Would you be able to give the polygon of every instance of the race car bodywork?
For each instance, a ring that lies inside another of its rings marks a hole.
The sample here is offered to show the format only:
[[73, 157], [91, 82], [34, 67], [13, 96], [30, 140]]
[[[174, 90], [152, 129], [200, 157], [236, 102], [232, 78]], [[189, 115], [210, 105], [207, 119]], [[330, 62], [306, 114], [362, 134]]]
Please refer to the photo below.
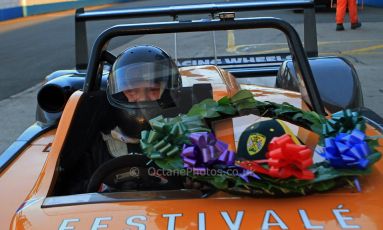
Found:
[[[212, 98], [217, 100], [225, 96], [232, 96], [241, 89], [250, 90], [259, 101], [287, 102], [298, 108], [317, 111], [320, 115], [348, 108], [356, 110], [363, 114], [367, 122], [367, 134], [371, 136], [382, 136], [382, 119], [370, 110], [364, 108], [357, 76], [351, 64], [340, 58], [319, 58], [314, 55], [308, 60], [298, 36], [292, 26], [282, 20], [273, 18], [225, 19], [137, 24], [115, 26], [103, 32], [96, 41], [89, 60], [86, 73], [79, 70], [57, 72], [48, 77], [48, 81], [39, 92], [38, 101], [37, 122], [23, 133], [0, 157], [1, 212], [0, 219], [1, 229], [96, 229], [100, 228], [119, 229], [133, 228], [144, 229], [173, 229], [177, 228], [204, 229], [222, 228], [237, 229], [269, 229], [275, 227], [282, 229], [342, 229], [355, 228], [378, 229], [383, 223], [383, 218], [380, 213], [383, 203], [381, 195], [383, 191], [383, 163], [378, 161], [370, 175], [359, 180], [363, 186], [362, 192], [350, 192], [349, 188], [339, 188], [327, 193], [318, 193], [295, 197], [249, 197], [222, 192], [206, 193], [197, 189], [126, 191], [103, 193], [70, 193], [70, 188], [85, 163], [80, 161], [84, 146], [88, 144], [98, 120], [103, 120], [107, 114], [103, 112], [106, 107], [105, 88], [109, 68], [103, 68], [104, 62], [113, 62], [113, 55], [106, 51], [107, 44], [112, 37], [129, 35], [253, 28], [275, 28], [285, 33], [289, 43], [293, 59], [280, 61], [273, 67], [242, 65], [208, 65], [180, 66], [183, 87], [192, 87], [201, 83], [207, 83], [211, 85]], [[242, 84], [237, 80], [244, 76], [254, 78], [272, 75], [276, 78], [276, 87], [267, 87], [254, 84]], [[217, 12], [222, 8], [232, 10], [240, 6], [228, 3], [218, 6], [201, 6], [187, 7], [188, 13]], [[79, 13], [77, 18], [113, 17], [124, 17], [113, 12]], [[285, 8], [301, 7], [310, 9], [314, 6], [312, 1], [298, 1], [294, 3], [284, 3]], [[298, 130], [298, 136], [307, 143], [315, 145], [316, 137], [302, 130]], [[256, 6], [247, 3], [239, 4], [244, 9], [262, 9], [270, 7], [272, 3], [265, 2]], [[154, 15], [165, 14], [166, 8], [136, 10]], [[339, 71], [339, 78], [326, 79], [326, 71]], [[84, 55], [77, 55], [77, 67], [84, 67]], [[330, 80], [342, 93], [332, 94]], [[170, 15], [182, 14], [182, 9], [173, 10]], [[336, 82], [345, 82], [345, 78], [349, 84], [337, 85]], [[225, 134], [220, 132], [224, 140]]]

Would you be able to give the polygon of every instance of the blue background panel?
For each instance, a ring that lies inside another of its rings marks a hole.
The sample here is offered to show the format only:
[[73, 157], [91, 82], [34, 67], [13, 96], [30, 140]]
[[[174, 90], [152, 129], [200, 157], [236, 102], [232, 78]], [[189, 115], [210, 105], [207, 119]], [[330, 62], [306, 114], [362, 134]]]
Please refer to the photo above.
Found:
[[10, 7], [12, 8], [8, 8], [0, 9], [0, 21], [16, 18], [24, 16], [23, 15], [22, 7]]
[[365, 0], [365, 3], [366, 5], [375, 6], [383, 7], [383, 0]]

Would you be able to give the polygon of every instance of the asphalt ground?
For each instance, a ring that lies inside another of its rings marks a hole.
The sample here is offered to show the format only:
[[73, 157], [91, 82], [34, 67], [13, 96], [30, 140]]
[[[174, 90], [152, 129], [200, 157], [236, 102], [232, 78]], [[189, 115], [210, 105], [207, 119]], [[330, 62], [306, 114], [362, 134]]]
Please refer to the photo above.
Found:
[[[57, 13], [18, 19], [0, 23], [0, 131], [0, 153], [28, 127], [34, 120], [37, 90], [46, 75], [56, 70], [63, 69], [72, 69], [74, 65], [74, 11], [67, 11]], [[383, 57], [383, 9], [366, 7], [359, 11], [360, 18], [363, 24], [362, 28], [357, 30], [350, 30], [347, 18], [345, 23], [346, 31], [335, 32], [334, 11], [327, 11], [321, 10], [316, 13], [319, 49], [320, 55], [335, 55], [345, 57], [353, 63], [359, 75], [364, 95], [365, 105], [383, 116], [383, 108], [382, 104], [383, 88], [382, 79], [383, 67], [382, 63]], [[272, 16], [282, 18], [293, 24], [300, 34], [303, 30], [303, 14], [288, 11], [266, 11], [257, 12], [255, 16]], [[284, 52], [287, 48], [281, 40], [281, 35], [270, 33], [259, 40], [265, 41], [257, 46], [261, 53]], [[144, 19], [131, 19], [89, 23], [87, 28], [88, 34], [88, 45], [92, 44], [98, 34], [111, 25], [123, 23], [142, 22]], [[170, 5], [169, 1], [159, 0], [152, 1], [147, 0], [92, 8], [92, 9], [107, 8], [118, 8], [145, 6]], [[236, 34], [235, 52], [240, 52], [245, 48], [252, 48], [252, 44], [240, 36]], [[127, 42], [134, 43], [136, 36], [127, 40], [115, 40], [110, 47], [115, 50]], [[182, 0], [175, 4], [203, 3], [207, 0], [193, 1], [186, 1]], [[195, 52], [195, 46], [186, 46], [185, 52]], [[243, 12], [243, 16], [250, 15]]]

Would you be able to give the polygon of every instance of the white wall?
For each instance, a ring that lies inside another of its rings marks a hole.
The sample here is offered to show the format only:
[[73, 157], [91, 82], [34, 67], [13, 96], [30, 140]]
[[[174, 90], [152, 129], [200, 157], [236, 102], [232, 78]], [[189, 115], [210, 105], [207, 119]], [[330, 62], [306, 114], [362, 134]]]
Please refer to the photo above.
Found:
[[0, 9], [11, 8], [15, 7], [20, 6], [20, 0], [0, 0]]
[[77, 0], [20, 0], [22, 6], [29, 6], [33, 5], [46, 4], [62, 2], [70, 2], [79, 1]]

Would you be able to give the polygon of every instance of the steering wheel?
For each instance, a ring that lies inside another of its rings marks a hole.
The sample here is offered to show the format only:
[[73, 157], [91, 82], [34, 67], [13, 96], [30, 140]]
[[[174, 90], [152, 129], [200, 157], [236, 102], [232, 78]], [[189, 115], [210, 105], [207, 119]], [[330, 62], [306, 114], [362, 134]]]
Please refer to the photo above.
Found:
[[148, 164], [149, 159], [143, 155], [127, 155], [115, 158], [114, 158], [104, 163], [94, 172], [89, 181], [87, 188], [87, 192], [98, 192], [102, 183], [118, 191], [139, 190], [150, 190], [173, 189], [180, 189], [183, 185], [183, 177], [179, 176], [164, 176], [156, 173], [158, 168], [154, 163]]

